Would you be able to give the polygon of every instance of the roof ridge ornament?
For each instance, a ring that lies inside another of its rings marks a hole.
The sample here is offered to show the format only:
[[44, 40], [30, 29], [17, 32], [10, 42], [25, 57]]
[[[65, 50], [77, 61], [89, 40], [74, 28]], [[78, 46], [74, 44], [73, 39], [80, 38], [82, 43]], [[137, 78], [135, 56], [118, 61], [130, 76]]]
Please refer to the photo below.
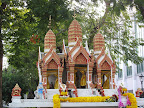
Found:
[[47, 27], [50, 29], [51, 29], [51, 14], [49, 17], [49, 23]]
[[74, 9], [74, 13], [73, 17], [74, 19], [78, 16], [75, 14], [75, 7]]

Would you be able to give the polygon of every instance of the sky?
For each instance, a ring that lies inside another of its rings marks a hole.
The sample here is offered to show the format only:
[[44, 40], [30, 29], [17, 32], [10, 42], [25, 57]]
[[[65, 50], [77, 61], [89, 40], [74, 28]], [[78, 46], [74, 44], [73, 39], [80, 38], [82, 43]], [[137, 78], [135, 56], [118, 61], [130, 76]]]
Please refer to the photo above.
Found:
[[1, 69], [4, 69], [8, 67], [8, 58], [4, 56], [3, 59], [3, 68]]

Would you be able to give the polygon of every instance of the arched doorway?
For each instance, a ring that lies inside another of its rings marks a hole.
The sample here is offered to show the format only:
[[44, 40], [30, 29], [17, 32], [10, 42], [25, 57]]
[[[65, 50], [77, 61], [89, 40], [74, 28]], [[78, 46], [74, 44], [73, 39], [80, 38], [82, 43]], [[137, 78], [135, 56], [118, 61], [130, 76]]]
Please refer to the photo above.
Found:
[[86, 69], [88, 68], [84, 67], [75, 67], [74, 76], [74, 82], [76, 87], [79, 88], [86, 88], [86, 84], [87, 86], [86, 81], [86, 76], [87, 72]]
[[101, 83], [103, 88], [106, 89], [110, 89], [110, 85], [111, 71], [111, 67], [107, 61], [104, 61], [101, 67], [102, 71], [101, 69]]
[[110, 75], [111, 75], [110, 71], [106, 70], [102, 70], [104, 71], [101, 71], [101, 80], [102, 78], [101, 82], [103, 89], [110, 89]]

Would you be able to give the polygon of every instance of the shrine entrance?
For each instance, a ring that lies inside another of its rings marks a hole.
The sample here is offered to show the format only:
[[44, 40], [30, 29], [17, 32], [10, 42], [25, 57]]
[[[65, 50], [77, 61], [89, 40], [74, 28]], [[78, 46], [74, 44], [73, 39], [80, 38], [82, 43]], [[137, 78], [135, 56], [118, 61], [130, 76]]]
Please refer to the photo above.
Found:
[[77, 65], [75, 66], [74, 75], [74, 82], [76, 87], [79, 88], [86, 88], [86, 80], [87, 66], [85, 65]]
[[110, 89], [110, 80], [111, 76], [110, 78], [111, 74], [111, 71], [109, 70], [102, 70], [101, 73], [101, 82], [103, 89]]
[[58, 89], [58, 70], [56, 69], [49, 69], [47, 73], [47, 89]]

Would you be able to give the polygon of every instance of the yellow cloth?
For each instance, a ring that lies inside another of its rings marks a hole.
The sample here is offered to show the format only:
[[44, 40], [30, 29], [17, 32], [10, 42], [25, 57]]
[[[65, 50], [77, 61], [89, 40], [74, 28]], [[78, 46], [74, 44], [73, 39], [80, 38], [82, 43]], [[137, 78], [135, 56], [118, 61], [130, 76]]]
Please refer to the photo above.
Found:
[[105, 74], [107, 78], [108, 79], [104, 82], [103, 87], [105, 89], [109, 89], [109, 78], [110, 74]]
[[81, 71], [82, 75], [80, 83], [81, 86], [86, 86], [86, 76], [84, 72], [85, 71]]
[[74, 84], [76, 84], [76, 74], [77, 70], [74, 70]]
[[57, 89], [58, 89], [58, 76], [56, 73], [55, 75], [57, 78], [56, 77], [54, 88]]
[[48, 79], [49, 75], [48, 73], [47, 80], [47, 89], [51, 88], [50, 87]]
[[57, 89], [58, 89], [58, 77], [55, 82], [55, 84], [54, 88]]
[[74, 73], [74, 82], [76, 85], [76, 73]]

